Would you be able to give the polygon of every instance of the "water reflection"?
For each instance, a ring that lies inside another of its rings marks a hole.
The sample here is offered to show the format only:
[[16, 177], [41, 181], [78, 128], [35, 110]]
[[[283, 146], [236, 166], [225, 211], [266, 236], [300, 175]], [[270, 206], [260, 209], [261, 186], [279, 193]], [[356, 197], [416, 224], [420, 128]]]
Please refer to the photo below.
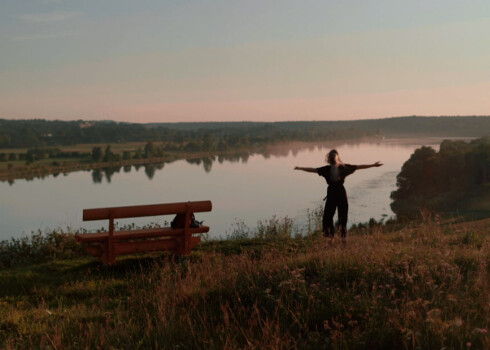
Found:
[[[225, 162], [246, 164], [251, 156], [256, 155], [260, 155], [267, 159], [274, 157], [287, 157], [289, 154], [296, 155], [302, 150], [312, 150], [327, 147], [321, 144], [297, 143], [284, 144], [264, 146], [263, 149], [251, 151], [239, 151], [231, 153], [201, 157], [189, 157], [185, 159], [187, 163], [194, 165], [201, 166], [206, 173], [210, 173], [212, 169], [214, 162], [218, 161], [221, 164]], [[90, 170], [94, 184], [101, 184], [105, 179], [107, 183], [111, 183], [112, 177], [122, 169], [124, 173], [130, 173], [133, 168], [138, 171], [142, 166], [148, 179], [151, 180], [155, 177], [155, 172], [164, 168], [165, 162], [129, 165], [107, 167]], [[35, 179], [45, 179], [46, 174], [34, 176], [25, 179], [29, 181]], [[14, 179], [6, 179], [10, 185], [14, 184]], [[53, 177], [59, 176], [59, 173], [54, 173]]]
[[152, 180], [154, 176], [156, 168], [155, 167], [153, 164], [148, 164], [144, 166], [145, 168], [145, 174], [147, 175], [148, 179]]
[[[295, 156], [302, 150], [312, 150], [325, 148], [326, 146], [319, 144], [288, 144], [286, 145], [278, 145], [265, 147], [259, 151], [244, 151], [218, 155], [214, 155], [203, 157], [189, 157], [184, 160], [189, 164], [203, 167], [203, 169], [206, 173], [210, 173], [215, 162], [221, 164], [225, 162], [246, 164], [251, 156], [259, 154], [266, 159], [273, 157], [287, 157], [291, 154]], [[165, 163], [160, 161], [159, 163], [137, 164], [132, 166], [128, 165], [123, 167], [125, 173], [129, 173], [133, 167], [137, 172], [142, 166], [148, 179], [152, 180], [154, 178], [156, 170], [163, 170]], [[103, 171], [108, 182], [111, 182], [111, 177], [115, 172], [119, 172], [120, 168], [113, 167], [111, 168], [103, 168]], [[100, 182], [102, 176], [96, 172], [101, 170], [94, 170], [93, 178], [95, 183]]]
[[[190, 157], [184, 160], [189, 164], [203, 167], [203, 169], [206, 173], [210, 173], [215, 162], [217, 162], [221, 164], [225, 162], [246, 164], [251, 156], [258, 154], [262, 156], [266, 159], [273, 157], [286, 157], [291, 154], [296, 155], [300, 151], [304, 149], [312, 150], [318, 147], [322, 149], [322, 146], [314, 145], [313, 146], [309, 145], [300, 147], [291, 145], [287, 146], [274, 146], [268, 147], [258, 152], [240, 152], [218, 155], [217, 156], [213, 155], [204, 157]], [[158, 163], [154, 163], [130, 165], [115, 167], [108, 167], [100, 169], [96, 169], [92, 171], [92, 179], [95, 184], [102, 183], [104, 177], [108, 183], [110, 183], [114, 174], [120, 172], [121, 168], [123, 168], [124, 173], [129, 173], [133, 168], [137, 171], [142, 167], [144, 168], [144, 172], [148, 179], [151, 180], [155, 177], [155, 172], [163, 169], [165, 165], [164, 161]]]
[[92, 171], [92, 179], [95, 184], [102, 183], [103, 176], [101, 171], [100, 169], [96, 169]]
[[[231, 153], [201, 157], [189, 157], [185, 159], [187, 163], [198, 166], [202, 166], [206, 174], [211, 172], [214, 162], [218, 162], [221, 164], [225, 162], [246, 164], [251, 156], [260, 155], [265, 159], [269, 159], [272, 157], [277, 157], [281, 158], [291, 156], [296, 156], [299, 152], [307, 150], [311, 152], [317, 150], [327, 150], [334, 147], [339, 147], [339, 143], [290, 143], [264, 146], [262, 149], [251, 151], [239, 151]], [[142, 166], [148, 179], [151, 180], [155, 177], [155, 172], [164, 168], [165, 162], [129, 165], [108, 167], [91, 170], [93, 183], [97, 184], [102, 183], [105, 177], [107, 183], [111, 183], [114, 174], [119, 173], [122, 167], [123, 173], [130, 173], [133, 168], [138, 171]], [[362, 141], [359, 140], [350, 142], [343, 142], [342, 144], [358, 145], [369, 143], [382, 144], [385, 146], [399, 146], [401, 143], [392, 143], [388, 140]], [[50, 175], [43, 174], [36, 176], [32, 176], [25, 180], [41, 179]], [[14, 185], [14, 179], [5, 179], [10, 185]], [[57, 172], [53, 177], [60, 176]], [[63, 173], [64, 177], [68, 174]]]
[[215, 159], [214, 155], [213, 157], [203, 158], [203, 166], [206, 173], [209, 173], [211, 171], [212, 165], [215, 160]]
[[201, 159], [186, 159], [187, 163], [191, 164], [200, 165], [201, 163]]

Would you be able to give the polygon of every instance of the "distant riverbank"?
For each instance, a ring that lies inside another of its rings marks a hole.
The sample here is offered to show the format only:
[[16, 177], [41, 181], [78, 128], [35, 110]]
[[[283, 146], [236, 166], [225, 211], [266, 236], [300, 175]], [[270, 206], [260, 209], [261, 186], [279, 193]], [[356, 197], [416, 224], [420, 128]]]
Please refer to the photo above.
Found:
[[[100, 144], [86, 144], [62, 147], [58, 149], [61, 154], [76, 154], [76, 157], [65, 157], [61, 158], [49, 157], [34, 161], [8, 161], [0, 162], [0, 181], [12, 181], [16, 179], [26, 179], [41, 178], [48, 175], [71, 173], [69, 172], [108, 168], [172, 162], [181, 159], [202, 159], [214, 156], [228, 158], [253, 154], [280, 154], [285, 149], [296, 151], [316, 145], [322, 144], [322, 142], [289, 142], [285, 141], [259, 146], [252, 146], [223, 151], [163, 151], [163, 143], [154, 142], [148, 143]], [[96, 161], [91, 158], [91, 152], [98, 147], [101, 151], [109, 147], [111, 153], [106, 161]], [[323, 143], [342, 142], [349, 143], [378, 141], [383, 139], [380, 137], [361, 137], [351, 139], [326, 141]], [[14, 150], [10, 149], [0, 150], [2, 154], [17, 154], [16, 158], [30, 150], [24, 149]], [[150, 154], [143, 152], [150, 145], [153, 150]], [[124, 154], [129, 154], [128, 159], [124, 159]]]

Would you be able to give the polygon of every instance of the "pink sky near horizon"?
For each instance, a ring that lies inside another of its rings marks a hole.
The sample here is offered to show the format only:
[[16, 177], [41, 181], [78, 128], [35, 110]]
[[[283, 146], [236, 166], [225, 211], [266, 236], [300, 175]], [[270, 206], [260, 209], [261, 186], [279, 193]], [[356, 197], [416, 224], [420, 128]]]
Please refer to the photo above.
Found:
[[[305, 120], [350, 120], [383, 118], [414, 115], [427, 116], [455, 116], [486, 115], [481, 111], [490, 111], [490, 99], [487, 93], [490, 89], [490, 83], [470, 86], [448, 87], [437, 89], [424, 89], [378, 93], [334, 96], [322, 98], [302, 98], [246, 100], [181, 102], [167, 103], [148, 103], [136, 104], [124, 103], [112, 104], [102, 100], [98, 101], [91, 115], [81, 113], [70, 118], [63, 118], [63, 111], [68, 108], [83, 109], [83, 105], [88, 102], [83, 98], [69, 99], [65, 98], [58, 100], [54, 97], [45, 96], [38, 100], [34, 99], [33, 102], [38, 104], [40, 114], [34, 117], [28, 113], [10, 119], [29, 119], [33, 118], [75, 120], [79, 119], [92, 120], [110, 120], [141, 123], [158, 122], [172, 122], [187, 121], [192, 122], [215, 121], [282, 121]], [[53, 114], [53, 106], [59, 107], [59, 112]], [[45, 107], [46, 115], [41, 114]], [[94, 103], [91, 97], [89, 102]], [[0, 107], [1, 112], [5, 107]]]
[[[152, 104], [109, 108], [102, 114], [111, 115], [117, 115], [119, 120], [130, 121], [135, 121], [140, 113], [145, 116], [145, 121], [158, 122], [165, 115], [164, 119], [173, 122], [184, 120], [195, 121], [280, 121], [303, 120], [348, 120], [382, 118], [413, 115], [434, 116], [460, 116], [479, 115], [483, 111], [490, 111], [490, 99], [486, 91], [490, 91], [490, 83], [483, 86], [458, 87], [427, 90], [421, 89], [417, 90], [353, 95], [345, 95], [322, 98], [305, 98], [223, 101], [210, 101], [190, 103], [174, 103]], [[195, 115], [195, 119], [188, 117]]]

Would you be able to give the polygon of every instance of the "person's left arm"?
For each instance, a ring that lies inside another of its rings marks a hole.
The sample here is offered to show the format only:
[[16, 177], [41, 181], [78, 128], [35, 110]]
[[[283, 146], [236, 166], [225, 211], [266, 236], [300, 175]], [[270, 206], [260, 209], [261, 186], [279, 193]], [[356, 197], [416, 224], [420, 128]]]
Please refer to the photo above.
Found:
[[356, 165], [356, 170], [367, 169], [373, 167], [379, 167], [383, 165], [383, 163], [382, 165], [379, 161], [377, 162], [372, 164], [360, 165]]

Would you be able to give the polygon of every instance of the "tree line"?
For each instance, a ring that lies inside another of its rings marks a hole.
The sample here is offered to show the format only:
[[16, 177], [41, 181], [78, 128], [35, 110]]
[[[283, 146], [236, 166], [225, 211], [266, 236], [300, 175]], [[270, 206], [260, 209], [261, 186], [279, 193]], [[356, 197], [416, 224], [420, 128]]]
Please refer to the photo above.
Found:
[[391, 207], [398, 217], [411, 217], [420, 213], [421, 208], [439, 211], [454, 211], [458, 209], [463, 209], [468, 199], [484, 196], [488, 191], [490, 184], [490, 138], [484, 137], [469, 142], [444, 140], [441, 144], [438, 153], [433, 148], [424, 146], [416, 150], [404, 164], [400, 172], [397, 176], [397, 190], [390, 195], [393, 200]]
[[172, 150], [198, 151], [203, 150], [223, 150], [284, 141], [323, 141], [329, 139], [351, 138], [374, 135], [376, 131], [356, 129], [348, 127], [342, 129], [325, 126], [310, 125], [305, 127], [289, 128], [273, 123], [241, 123], [231, 126], [223, 126], [218, 123], [212, 128], [208, 128], [205, 122], [201, 127], [182, 127], [178, 124], [167, 126], [157, 125], [108, 122], [62, 121], [32, 120], [10, 120], [0, 119], [0, 148], [41, 148], [93, 143], [109, 143], [142, 142], [150, 141], [166, 143], [167, 147]]
[[223, 150], [284, 141], [323, 141], [376, 135], [395, 136], [410, 134], [425, 135], [460, 136], [472, 136], [479, 137], [490, 134], [490, 117], [414, 117], [407, 117], [346, 121], [259, 122], [152, 123], [147, 124], [123, 123], [108, 121], [61, 121], [57, 120], [51, 121], [41, 119], [27, 120], [16, 120], [0, 119], [0, 148], [41, 148], [93, 143], [112, 143], [135, 142], [164, 142], [175, 148], [186, 148], [192, 152], [199, 147], [203, 150]]
[[0, 162], [23, 161], [27, 163], [33, 163], [33, 162], [45, 159], [55, 159], [78, 158], [82, 159], [90, 157], [90, 153], [85, 152], [73, 151], [67, 152], [55, 147], [46, 147], [44, 148], [38, 148], [28, 149], [25, 153], [19, 152], [0, 152]]

